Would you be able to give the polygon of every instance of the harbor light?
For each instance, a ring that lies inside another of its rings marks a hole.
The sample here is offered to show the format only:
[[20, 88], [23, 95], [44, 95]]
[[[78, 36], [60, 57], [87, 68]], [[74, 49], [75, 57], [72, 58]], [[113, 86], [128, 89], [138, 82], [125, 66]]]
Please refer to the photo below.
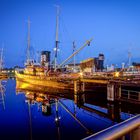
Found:
[[56, 117], [55, 120], [56, 122], [60, 120], [62, 118], [60, 117]]
[[[55, 51], [56, 51], [56, 48], [52, 49]], [[57, 51], [59, 51], [61, 50], [57, 48]]]
[[29, 93], [31, 92], [26, 92], [27, 95], [31, 94]]
[[81, 72], [79, 73], [80, 77], [83, 77], [83, 73]]
[[115, 72], [114, 76], [117, 77], [121, 76], [120, 75], [120, 73], [119, 72]]

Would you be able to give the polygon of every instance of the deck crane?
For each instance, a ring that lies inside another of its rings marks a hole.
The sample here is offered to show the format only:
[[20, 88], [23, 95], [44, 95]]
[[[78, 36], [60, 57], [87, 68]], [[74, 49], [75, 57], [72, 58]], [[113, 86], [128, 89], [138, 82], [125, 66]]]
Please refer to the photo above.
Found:
[[92, 37], [91, 39], [86, 41], [85, 44], [76, 51], [66, 59], [59, 65], [58, 66], [59, 69], [61, 67], [74, 56], [80, 52], [84, 47], [88, 45], [89, 46], [91, 41], [93, 40]]

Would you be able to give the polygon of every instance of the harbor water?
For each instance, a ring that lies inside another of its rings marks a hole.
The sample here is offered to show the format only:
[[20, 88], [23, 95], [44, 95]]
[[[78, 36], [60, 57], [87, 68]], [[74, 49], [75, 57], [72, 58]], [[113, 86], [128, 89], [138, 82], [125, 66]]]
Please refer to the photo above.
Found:
[[2, 86], [3, 84], [5, 90], [1, 91], [0, 114], [0, 140], [11, 140], [9, 139], [16, 140], [79, 140], [104, 129], [114, 125], [131, 117], [135, 115], [140, 113], [139, 106], [137, 105], [132, 105], [124, 103], [115, 103], [107, 102], [105, 98], [104, 92], [99, 92], [97, 95], [96, 91], [86, 93], [78, 97], [74, 97], [74, 94], [70, 93], [66, 94], [60, 93], [54, 93], [52, 94], [47, 91], [41, 92], [43, 91], [34, 91], [29, 88], [28, 90], [16, 90], [16, 80], [10, 79], [6, 81], [2, 81]]

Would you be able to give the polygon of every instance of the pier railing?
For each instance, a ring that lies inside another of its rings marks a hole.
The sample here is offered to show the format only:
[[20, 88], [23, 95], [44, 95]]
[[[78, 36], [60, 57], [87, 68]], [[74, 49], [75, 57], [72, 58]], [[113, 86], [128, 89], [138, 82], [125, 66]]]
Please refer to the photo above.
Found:
[[127, 90], [123, 89], [121, 90], [122, 92], [122, 97], [128, 99], [137, 100], [135, 101], [139, 100], [140, 96], [140, 91]]
[[106, 129], [97, 133], [83, 139], [84, 140], [114, 140], [119, 138], [123, 138], [121, 139], [125, 140], [125, 135], [129, 134], [130, 132], [131, 134], [131, 135], [129, 139], [132, 140], [140, 140], [140, 114], [138, 115], [133, 117], [127, 120], [125, 120], [125, 121], [113, 126]]

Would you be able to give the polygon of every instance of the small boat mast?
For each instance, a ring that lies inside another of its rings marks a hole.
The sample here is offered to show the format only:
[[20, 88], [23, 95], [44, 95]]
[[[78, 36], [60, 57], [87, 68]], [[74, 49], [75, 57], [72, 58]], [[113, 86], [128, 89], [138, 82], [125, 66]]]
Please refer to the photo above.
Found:
[[0, 71], [2, 71], [3, 67], [3, 46], [2, 49], [0, 51]]

